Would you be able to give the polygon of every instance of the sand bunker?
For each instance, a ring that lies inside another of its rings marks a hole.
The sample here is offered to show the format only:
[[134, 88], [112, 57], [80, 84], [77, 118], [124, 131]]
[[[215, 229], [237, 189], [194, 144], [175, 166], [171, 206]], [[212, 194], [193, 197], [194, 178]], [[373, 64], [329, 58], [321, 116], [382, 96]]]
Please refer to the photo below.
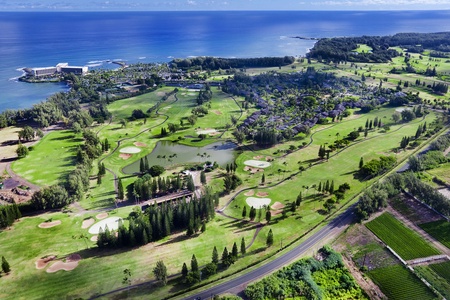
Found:
[[45, 268], [48, 264], [56, 258], [56, 256], [55, 255], [51, 255], [49, 256], [48, 256], [38, 259], [35, 263], [37, 269], [41, 269]]
[[100, 228], [102, 228], [102, 230], [105, 230], [106, 226], [107, 226], [109, 230], [117, 230], [119, 226], [119, 220], [123, 220], [119, 217], [110, 217], [108, 218], [98, 222], [91, 227], [90, 226], [89, 233], [92, 234], [97, 234], [100, 232]]
[[134, 145], [138, 147], [146, 147], [147, 145], [147, 144], [140, 142], [135, 142]]
[[248, 160], [244, 162], [245, 165], [253, 167], [262, 168], [266, 168], [270, 166], [272, 164], [270, 163], [265, 161], [255, 160]]
[[268, 196], [268, 193], [266, 192], [258, 192], [256, 195], [259, 197], [264, 197]]
[[251, 190], [247, 192], [243, 195], [248, 196], [253, 196], [254, 194], [254, 190]]
[[96, 215], [96, 218], [99, 220], [106, 219], [104, 218], [108, 217], [108, 213], [104, 212], [105, 213], [100, 213]]
[[262, 159], [264, 156], [260, 155], [256, 156], [254, 156], [253, 159], [258, 160]]
[[93, 235], [95, 236], [92, 236], [90, 240], [94, 242], [97, 242], [98, 238], [98, 235]]
[[285, 205], [279, 202], [276, 202], [270, 207], [275, 210], [283, 209], [285, 206]]
[[126, 160], [130, 158], [131, 156], [132, 158], [132, 154], [121, 153], [120, 155], [119, 153], [119, 157], [123, 159], [124, 160]]
[[59, 220], [51, 222], [44, 222], [38, 225], [38, 227], [43, 228], [49, 228], [57, 226], [61, 224], [61, 221]]
[[91, 218], [84, 220], [82, 223], [82, 229], [86, 229], [88, 228], [95, 223], [95, 220], [92, 218]]
[[266, 158], [266, 161], [271, 162], [269, 161], [273, 161], [273, 158], [270, 156], [266, 156], [265, 160]]
[[222, 112], [217, 110], [213, 111], [216, 115], [222, 115]]
[[125, 147], [119, 150], [120, 153], [133, 154], [141, 152], [141, 149], [140, 149], [136, 147], [128, 146], [130, 147]]
[[271, 199], [269, 198], [262, 198], [248, 197], [246, 200], [246, 201], [249, 206], [253, 206], [254, 208], [259, 209], [264, 208], [262, 207], [267, 206], [271, 203]]
[[56, 272], [60, 270], [70, 271], [74, 269], [78, 266], [79, 261], [81, 260], [81, 256], [78, 254], [73, 254], [68, 257], [67, 257], [65, 262], [62, 261], [58, 261], [51, 265], [46, 271], [48, 273], [52, 273]]
[[401, 108], [396, 108], [395, 111], [397, 112], [401, 112], [408, 109], [404, 107], [399, 107]]
[[214, 129], [207, 128], [203, 130], [197, 130], [196, 133], [199, 134], [211, 134], [217, 132], [217, 131], [218, 130]]

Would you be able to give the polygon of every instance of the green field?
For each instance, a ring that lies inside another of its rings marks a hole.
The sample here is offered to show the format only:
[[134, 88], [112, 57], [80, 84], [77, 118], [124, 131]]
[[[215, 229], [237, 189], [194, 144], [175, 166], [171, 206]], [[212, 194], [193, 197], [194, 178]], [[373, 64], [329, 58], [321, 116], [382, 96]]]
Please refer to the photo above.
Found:
[[368, 272], [368, 274], [373, 281], [377, 284], [385, 295], [391, 300], [415, 300], [437, 299], [436, 295], [411, 272], [401, 265], [395, 265], [389, 267], [376, 269]]
[[41, 186], [56, 184], [65, 178], [75, 167], [75, 161], [77, 148], [83, 141], [81, 135], [75, 135], [72, 131], [66, 130], [54, 131], [45, 136], [39, 143], [34, 146], [32, 151], [26, 157], [16, 161], [12, 165], [13, 171], [32, 183]]
[[449, 299], [450, 297], [450, 262], [445, 262], [447, 263], [432, 264], [425, 266], [418, 266], [413, 269], [429, 283], [433, 286], [433, 288], [439, 292], [444, 298]]
[[420, 226], [420, 227], [448, 248], [450, 248], [450, 223], [445, 220], [441, 220], [439, 221], [431, 222], [418, 225]]
[[375, 219], [365, 224], [369, 230], [370, 230], [379, 238], [390, 247], [405, 260], [409, 260], [415, 258], [426, 257], [439, 254], [439, 251], [431, 246], [416, 233], [403, 225], [403, 224], [388, 213], [384, 213]]
[[430, 264], [429, 267], [435, 272], [443, 278], [449, 283], [450, 283], [450, 262], [444, 262], [446, 263], [434, 264]]

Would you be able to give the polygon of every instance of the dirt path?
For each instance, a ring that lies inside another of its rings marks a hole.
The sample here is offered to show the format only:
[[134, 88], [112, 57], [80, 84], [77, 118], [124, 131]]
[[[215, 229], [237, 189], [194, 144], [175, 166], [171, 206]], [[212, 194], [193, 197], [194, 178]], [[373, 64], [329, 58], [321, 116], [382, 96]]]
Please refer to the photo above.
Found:
[[441, 244], [441, 243], [431, 236], [426, 232], [411, 221], [398, 212], [390, 206], [388, 206], [387, 211], [391, 213], [393, 215], [406, 226], [418, 233], [418, 234], [428, 242], [430, 243], [443, 254], [450, 256], [450, 249]]
[[370, 299], [374, 300], [378, 300], [387, 299], [387, 298], [382, 292], [379, 287], [375, 284], [373, 282], [369, 277], [363, 276], [361, 272], [358, 269], [354, 262], [350, 259], [349, 259], [344, 255], [342, 255], [343, 261], [345, 266], [349, 271], [360, 287], [368, 294]]

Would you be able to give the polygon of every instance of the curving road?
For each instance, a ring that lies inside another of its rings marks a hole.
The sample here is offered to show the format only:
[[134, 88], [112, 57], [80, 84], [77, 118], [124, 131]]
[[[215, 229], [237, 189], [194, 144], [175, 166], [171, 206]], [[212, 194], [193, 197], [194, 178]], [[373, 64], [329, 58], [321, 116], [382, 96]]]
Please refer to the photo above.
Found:
[[185, 299], [211, 299], [215, 295], [219, 295], [228, 292], [235, 294], [241, 293], [247, 284], [264, 276], [290, 263], [294, 260], [305, 254], [309, 250], [314, 249], [314, 247], [317, 243], [330, 237], [335, 236], [346, 228], [354, 219], [354, 205], [353, 205], [324, 227], [296, 247], [272, 261], [265, 264], [252, 271], [213, 287], [200, 292], [194, 295], [184, 298]]

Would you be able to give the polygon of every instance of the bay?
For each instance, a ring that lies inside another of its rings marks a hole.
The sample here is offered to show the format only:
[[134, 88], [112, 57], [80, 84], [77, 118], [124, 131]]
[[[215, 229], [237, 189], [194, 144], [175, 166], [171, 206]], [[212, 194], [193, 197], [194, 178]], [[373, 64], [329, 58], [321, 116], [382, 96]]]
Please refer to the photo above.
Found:
[[296, 56], [303, 55], [313, 46], [314, 41], [291, 38], [295, 36], [322, 38], [321, 37], [374, 35], [389, 35], [401, 32], [434, 32], [450, 30], [450, 11], [256, 11], [222, 11], [214, 12], [0, 12], [0, 110], [25, 108], [44, 100], [54, 92], [67, 90], [67, 86], [60, 84], [30, 84], [16, 81], [21, 74], [20, 68], [53, 66], [60, 62], [67, 62], [72, 65], [87, 65], [93, 68], [117, 68], [116, 64], [111, 64], [111, 60], [121, 60], [129, 63], [142, 62], [168, 62], [174, 57], [185, 58], [191, 56], [246, 57], [279, 56], [289, 55]]

